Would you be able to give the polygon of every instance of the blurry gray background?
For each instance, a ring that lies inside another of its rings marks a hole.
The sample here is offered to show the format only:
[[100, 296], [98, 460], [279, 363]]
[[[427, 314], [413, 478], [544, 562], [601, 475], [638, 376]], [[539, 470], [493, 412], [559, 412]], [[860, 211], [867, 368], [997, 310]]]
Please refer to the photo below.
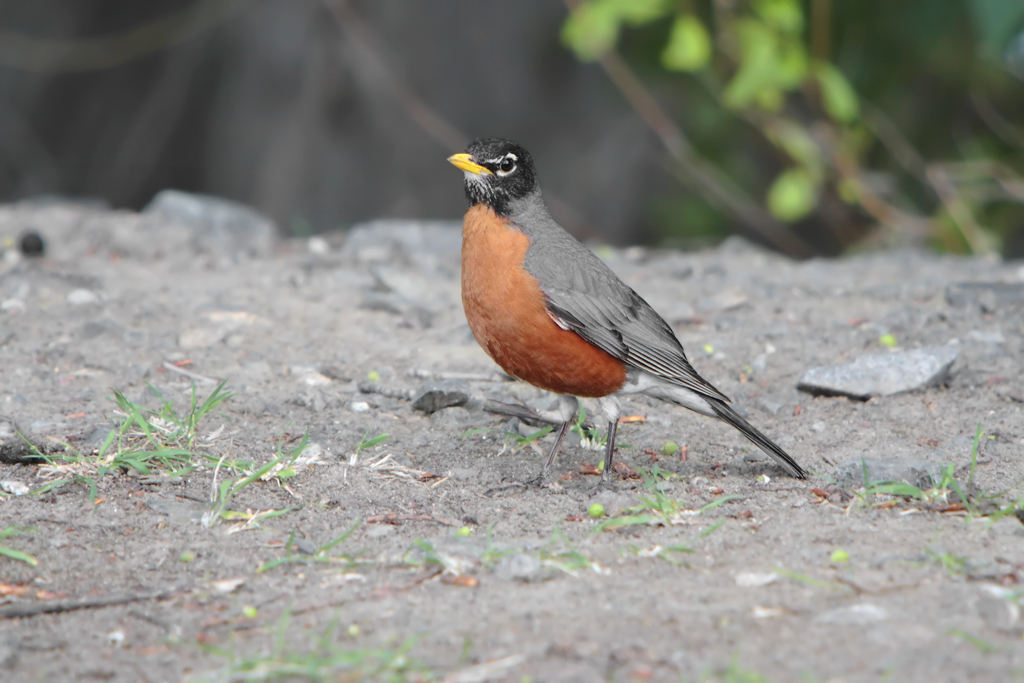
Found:
[[[47, 195], [97, 199], [112, 206], [139, 209], [164, 187], [219, 195], [255, 206], [271, 216], [286, 236], [346, 228], [375, 217], [458, 218], [464, 207], [460, 177], [444, 160], [478, 135], [511, 137], [533, 152], [552, 214], [579, 237], [616, 243], [710, 244], [736, 232], [796, 257], [900, 246], [926, 246], [945, 251], [1024, 256], [1024, 3], [1014, 0], [692, 0], [516, 0], [0, 0], [0, 202]], [[704, 49], [692, 38], [675, 40], [679, 20], [706, 31]], [[674, 48], [690, 50], [691, 66], [673, 66], [665, 56]]]
[[[559, 218], [579, 235], [632, 243], [646, 239], [640, 195], [658, 183], [676, 184], [661, 171], [663, 151], [597, 66], [580, 64], [557, 40], [567, 7], [551, 0], [467, 0], [324, 2], [313, 0], [183, 1], [37, 0], [0, 2], [0, 20], [6, 44], [0, 64], [0, 201], [50, 194], [101, 198], [114, 207], [141, 208], [162, 187], [209, 193], [247, 202], [274, 217], [285, 233], [300, 234], [340, 228], [374, 217], [459, 217], [464, 208], [460, 174], [444, 160], [474, 137], [498, 135], [518, 140], [535, 154], [544, 187]], [[10, 36], [32, 43], [11, 49]]]

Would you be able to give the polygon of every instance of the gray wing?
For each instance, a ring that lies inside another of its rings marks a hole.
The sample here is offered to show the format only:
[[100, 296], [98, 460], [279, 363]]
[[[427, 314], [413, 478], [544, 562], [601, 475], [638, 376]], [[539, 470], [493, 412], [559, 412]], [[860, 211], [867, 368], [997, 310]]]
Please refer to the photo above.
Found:
[[557, 240], [560, 244], [529, 250], [524, 266], [540, 281], [550, 311], [569, 328], [591, 343], [624, 362], [703, 395], [728, 402], [726, 396], [697, 374], [686, 357], [684, 350], [669, 326], [651, 306], [621, 280], [601, 260], [567, 233], [568, 240]]

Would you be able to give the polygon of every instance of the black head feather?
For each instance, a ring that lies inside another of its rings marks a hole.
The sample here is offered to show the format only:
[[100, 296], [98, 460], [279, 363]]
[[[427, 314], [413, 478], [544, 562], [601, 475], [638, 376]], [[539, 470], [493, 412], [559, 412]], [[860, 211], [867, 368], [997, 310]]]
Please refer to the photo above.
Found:
[[484, 203], [494, 209], [497, 214], [504, 216], [509, 215], [510, 203], [539, 191], [532, 157], [523, 147], [511, 141], [499, 138], [481, 138], [473, 141], [466, 149], [473, 162], [489, 170], [491, 174], [478, 175], [467, 172], [465, 176], [465, 189], [470, 205]]

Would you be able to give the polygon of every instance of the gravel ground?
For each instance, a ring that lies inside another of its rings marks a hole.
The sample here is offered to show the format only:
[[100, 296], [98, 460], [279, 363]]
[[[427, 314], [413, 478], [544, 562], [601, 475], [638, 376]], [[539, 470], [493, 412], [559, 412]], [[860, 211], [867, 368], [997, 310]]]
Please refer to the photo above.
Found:
[[[459, 303], [457, 223], [377, 223], [340, 235], [247, 250], [252, 231], [224, 239], [157, 214], [114, 212], [70, 204], [0, 206], [0, 390], [0, 440], [10, 461], [19, 449], [14, 425], [49, 455], [51, 462], [0, 463], [0, 527], [21, 531], [0, 540], [0, 547], [32, 555], [37, 565], [0, 555], [0, 662], [5, 681], [107, 680], [117, 681], [240, 680], [305, 670], [335, 681], [400, 677], [462, 681], [757, 681], [984, 681], [1024, 679], [1022, 596], [1024, 528], [1015, 515], [992, 515], [1021, 498], [1024, 445], [1024, 265], [987, 258], [957, 258], [905, 251], [796, 263], [735, 240], [701, 253], [599, 250], [600, 255], [673, 325], [696, 368], [817, 478], [793, 481], [727, 426], [645, 398], [625, 402], [624, 413], [645, 418], [620, 427], [619, 470], [604, 489], [592, 471], [602, 454], [571, 434], [545, 488], [519, 485], [536, 475], [552, 438], [526, 439], [537, 427], [484, 410], [489, 400], [547, 409], [553, 397], [501, 377], [471, 337]], [[894, 350], [953, 347], [957, 358], [940, 383], [866, 401], [810, 395], [795, 388], [804, 371]], [[201, 403], [223, 379], [233, 396], [201, 418], [192, 447], [194, 468], [168, 477], [181, 464], [141, 471], [122, 465], [133, 451], [153, 449], [132, 427], [95, 458], [122, 419], [114, 396], [158, 412], [161, 396], [186, 415], [194, 387]], [[968, 506], [951, 489], [927, 501], [874, 494], [865, 505], [862, 458], [880, 473], [953, 469]], [[225, 502], [232, 515], [211, 515], [211, 492], [305, 443], [302, 459], [283, 472], [246, 485]], [[426, 415], [406, 400], [432, 381], [469, 401]], [[38, 230], [48, 245], [43, 258], [19, 258], [12, 246], [23, 230]], [[662, 500], [664, 512], [645, 523], [623, 523], [623, 513], [643, 498]], [[602, 532], [587, 511], [599, 501], [619, 526]], [[975, 429], [984, 430], [968, 488]], [[12, 618], [10, 609], [57, 611]], [[361, 449], [356, 445], [383, 433], [387, 440]], [[659, 496], [649, 472], [662, 471]]]

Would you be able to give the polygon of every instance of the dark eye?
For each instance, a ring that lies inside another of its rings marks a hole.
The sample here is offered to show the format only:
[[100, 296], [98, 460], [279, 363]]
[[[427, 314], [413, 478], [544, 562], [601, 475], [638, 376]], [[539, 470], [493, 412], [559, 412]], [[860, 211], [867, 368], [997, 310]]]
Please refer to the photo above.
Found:
[[516, 168], [516, 164], [514, 158], [507, 156], [500, 161], [499, 171], [505, 174], [510, 173]]

